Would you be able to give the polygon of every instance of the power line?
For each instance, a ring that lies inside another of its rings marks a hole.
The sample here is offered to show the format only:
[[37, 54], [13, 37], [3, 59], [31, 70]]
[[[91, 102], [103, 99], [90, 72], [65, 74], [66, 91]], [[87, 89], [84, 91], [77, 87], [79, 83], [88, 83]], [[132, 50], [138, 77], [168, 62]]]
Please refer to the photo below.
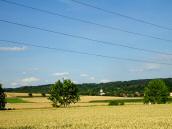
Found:
[[15, 25], [24, 27], [26, 28], [39, 30], [52, 33], [65, 36], [74, 38], [86, 40], [94, 42], [101, 44], [113, 46], [126, 47], [124, 48], [132, 49], [140, 51], [155, 53], [159, 54], [168, 55], [172, 55], [172, 53], [168, 53], [154, 50], [140, 48], [129, 46], [122, 44], [115, 43], [106, 41], [99, 40], [86, 37], [81, 36], [79, 35], [75, 35], [61, 32], [48, 29], [37, 27], [28, 25], [15, 22], [7, 21], [9, 20], [4, 20], [0, 19], [0, 22], [4, 22], [6, 23]]
[[147, 21], [146, 21], [142, 19], [140, 19], [126, 15], [122, 14], [118, 12], [112, 11], [105, 9], [104, 9], [100, 7], [94, 6], [94, 5], [83, 2], [76, 0], [71, 0], [71, 1], [76, 3], [82, 5], [96, 9], [104, 12], [109, 14], [116, 15], [117, 15], [124, 18], [132, 20], [138, 22], [146, 24], [159, 28], [167, 30], [170, 30], [171, 32], [172, 28], [167, 27], [160, 25]]
[[9, 4], [11, 4], [22, 7], [34, 10], [45, 13], [52, 15], [58, 16], [63, 18], [72, 20], [88, 24], [90, 24], [94, 25], [108, 29], [109, 29], [122, 32], [131, 34], [140, 36], [145, 37], [152, 38], [158, 40], [169, 42], [172, 42], [172, 40], [162, 38], [151, 35], [149, 35], [142, 33], [134, 32], [126, 30], [116, 27], [106, 25], [97, 23], [91, 21], [85, 20], [78, 18], [73, 17], [64, 15], [56, 12], [53, 12], [46, 10], [33, 7], [23, 4], [21, 4], [19, 3], [6, 0], [0, 0], [0, 1], [5, 2]]
[[13, 41], [0, 39], [1, 42], [6, 42], [14, 44], [17, 44], [29, 46], [40, 48], [48, 49], [50, 50], [54, 50], [63, 52], [72, 53], [83, 55], [95, 56], [98, 57], [110, 59], [120, 60], [127, 61], [135, 62], [144, 63], [151, 63], [156, 64], [167, 65], [172, 66], [172, 64], [169, 63], [159, 62], [147, 60], [144, 60], [129, 58], [118, 57], [112, 56], [103, 55], [99, 54], [91, 53], [80, 51], [65, 49], [58, 48], [46, 46], [39, 45], [22, 42]]

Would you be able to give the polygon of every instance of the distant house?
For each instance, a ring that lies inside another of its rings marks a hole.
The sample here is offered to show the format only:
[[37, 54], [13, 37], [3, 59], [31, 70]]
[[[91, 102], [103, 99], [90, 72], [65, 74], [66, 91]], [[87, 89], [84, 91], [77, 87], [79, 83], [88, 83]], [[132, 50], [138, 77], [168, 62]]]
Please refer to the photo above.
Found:
[[101, 95], [101, 96], [106, 94], [104, 93], [102, 88], [101, 87], [99, 94]]

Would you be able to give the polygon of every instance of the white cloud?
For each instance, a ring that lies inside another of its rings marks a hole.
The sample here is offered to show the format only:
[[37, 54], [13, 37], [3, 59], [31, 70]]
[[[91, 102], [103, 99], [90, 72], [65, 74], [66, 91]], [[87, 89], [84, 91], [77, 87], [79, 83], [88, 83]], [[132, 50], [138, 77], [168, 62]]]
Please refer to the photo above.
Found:
[[95, 80], [95, 77], [90, 77], [91, 80]]
[[17, 52], [26, 50], [26, 47], [0, 47], [0, 51], [16, 51]]
[[21, 80], [21, 82], [26, 83], [30, 83], [39, 81], [39, 79], [35, 77], [27, 77], [29, 78], [25, 78]]
[[56, 73], [52, 74], [55, 76], [67, 76], [71, 73], [67, 72], [58, 72]]
[[[144, 64], [140, 66], [135, 68], [129, 69], [129, 72], [138, 73], [140, 73], [152, 71], [156, 71], [169, 67], [161, 64], [153, 63], [144, 63]], [[152, 57], [151, 56], [150, 60], [164, 63], [171, 64], [172, 62], [172, 55], [156, 55]]]
[[139, 73], [149, 71], [153, 71], [158, 70], [162, 67], [161, 66], [160, 64], [149, 63], [145, 63], [144, 65], [139, 68], [130, 69], [129, 72]]
[[171, 62], [172, 60], [172, 55], [158, 55], [160, 56], [156, 55], [158, 56], [154, 57], [155, 60], [158, 60], [164, 62]]
[[32, 83], [37, 82], [41, 79], [34, 77], [27, 77], [29, 78], [24, 78], [15, 82], [12, 82], [11, 85], [14, 86], [21, 86], [28, 85], [32, 85]]
[[103, 79], [99, 81], [101, 82], [99, 83], [106, 83], [112, 81], [107, 79]]
[[75, 84], [79, 83], [77, 82], [79, 81], [73, 80], [71, 81]]
[[160, 64], [152, 64], [148, 63], [150, 64], [145, 64], [145, 70], [155, 70], [160, 69]]
[[12, 82], [11, 85], [13, 86], [17, 86], [19, 84], [16, 82]]
[[50, 81], [47, 80], [43, 80], [47, 83]]
[[40, 69], [36, 67], [32, 67], [34, 68], [28, 68], [24, 70], [26, 71], [20, 72], [24, 75], [31, 73], [34, 73], [38, 71]]
[[90, 75], [86, 74], [82, 73], [84, 74], [80, 74], [81, 77], [88, 77]]
[[84, 73], [79, 75], [82, 77], [84, 77], [91, 80], [95, 80], [95, 77], [93, 76], [91, 76], [87, 74]]

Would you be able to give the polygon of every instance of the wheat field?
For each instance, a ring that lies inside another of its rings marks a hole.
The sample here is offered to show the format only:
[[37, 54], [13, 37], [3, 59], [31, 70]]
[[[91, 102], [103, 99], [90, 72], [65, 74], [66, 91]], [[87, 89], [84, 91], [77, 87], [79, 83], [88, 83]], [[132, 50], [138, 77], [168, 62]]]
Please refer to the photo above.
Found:
[[35, 109], [3, 111], [0, 112], [0, 128], [13, 128], [17, 129], [19, 128], [23, 129], [25, 128], [48, 129], [172, 129], [172, 105], [168, 104], [166, 105], [128, 105], [116, 107], [101, 106], [85, 107], [80, 107], [60, 108], [56, 109], [52, 108], [48, 109]]
[[109, 97], [95, 96], [82, 96], [80, 102], [67, 108], [52, 108], [51, 103], [44, 98], [43, 97], [23, 98], [30, 102], [26, 103], [14, 103], [8, 104], [8, 107], [15, 107], [17, 110], [12, 110], [0, 111], [0, 129], [172, 129], [172, 104], [152, 105], [134, 104], [128, 105], [128, 104], [121, 106], [108, 106], [104, 103], [89, 103], [89, 101], [94, 100], [104, 100], [109, 99]]
[[[27, 103], [9, 103], [7, 104], [7, 108], [24, 109], [36, 109], [40, 108], [42, 109], [46, 108], [50, 108], [52, 107], [51, 102], [46, 98], [48, 97], [41, 97], [41, 94], [33, 94], [34, 97], [28, 97], [28, 94], [26, 93], [6, 93], [8, 97], [8, 98], [12, 98], [19, 97], [23, 100], [29, 102]], [[120, 99], [123, 97], [118, 97], [102, 96], [82, 96], [81, 95], [80, 100], [78, 103], [70, 105], [73, 107], [81, 107], [94, 106], [107, 105], [107, 103], [89, 103], [90, 101], [99, 100], [105, 100], [116, 99]]]

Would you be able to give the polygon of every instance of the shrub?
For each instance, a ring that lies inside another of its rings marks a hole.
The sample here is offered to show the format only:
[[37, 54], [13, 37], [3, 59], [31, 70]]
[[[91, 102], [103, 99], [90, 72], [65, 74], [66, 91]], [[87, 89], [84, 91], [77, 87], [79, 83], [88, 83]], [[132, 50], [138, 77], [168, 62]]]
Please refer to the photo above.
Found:
[[120, 105], [124, 105], [124, 101], [120, 101], [119, 104]]
[[109, 106], [113, 106], [124, 105], [124, 101], [116, 100], [112, 100], [109, 102]]
[[32, 93], [28, 93], [28, 96], [31, 97], [33, 96]]
[[45, 93], [41, 93], [42, 97], [46, 97], [46, 94]]

